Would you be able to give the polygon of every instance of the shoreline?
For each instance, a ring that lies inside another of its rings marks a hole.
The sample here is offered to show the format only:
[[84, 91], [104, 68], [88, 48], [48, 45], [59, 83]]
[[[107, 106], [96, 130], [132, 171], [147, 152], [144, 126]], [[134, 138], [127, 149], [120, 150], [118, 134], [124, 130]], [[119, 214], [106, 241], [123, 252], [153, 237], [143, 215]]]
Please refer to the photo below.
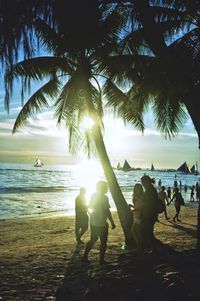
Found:
[[[47, 218], [64, 216], [67, 217], [75, 217], [75, 212], [74, 210], [70, 210], [68, 213], [68, 210], [56, 211], [56, 213], [48, 212], [50, 213], [40, 213], [33, 215], [27, 215], [15, 217], [9, 218], [0, 218], [0, 222], [9, 221], [28, 220], [26, 221], [30, 220]], [[191, 202], [186, 200], [185, 205], [187, 207], [194, 205], [198, 205], [200, 203], [197, 201]], [[118, 214], [117, 213], [117, 209], [115, 208], [110, 208], [111, 212]], [[173, 206], [173, 202], [172, 204], [169, 206]], [[167, 208], [169, 208], [168, 206]], [[184, 194], [183, 195], [184, 197]]]

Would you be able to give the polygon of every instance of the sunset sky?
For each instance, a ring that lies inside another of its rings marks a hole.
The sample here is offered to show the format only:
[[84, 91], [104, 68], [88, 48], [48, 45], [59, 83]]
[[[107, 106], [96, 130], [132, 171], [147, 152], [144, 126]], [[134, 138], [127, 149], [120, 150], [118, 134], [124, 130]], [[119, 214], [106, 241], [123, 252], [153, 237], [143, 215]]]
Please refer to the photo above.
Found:
[[[119, 162], [122, 164], [126, 158], [133, 167], [150, 167], [152, 162], [156, 168], [178, 168], [185, 160], [190, 166], [199, 160], [198, 139], [191, 120], [188, 118], [187, 123], [178, 136], [169, 140], [162, 138], [155, 128], [151, 112], [148, 112], [145, 117], [146, 129], [143, 135], [134, 128], [130, 126], [124, 126], [122, 121], [114, 118], [110, 115], [105, 116], [105, 142], [111, 161], [114, 166]], [[13, 136], [11, 132], [16, 116], [20, 109], [18, 99], [12, 101], [11, 109], [9, 115], [5, 112], [3, 104], [3, 92], [0, 96], [0, 162], [27, 163], [32, 164], [36, 157], [40, 157], [46, 164], [73, 164], [78, 162], [86, 155], [80, 154], [78, 156], [73, 156], [68, 153], [68, 147], [67, 130], [56, 128], [56, 123], [53, 117], [53, 113], [49, 111], [44, 112], [37, 115], [30, 119], [30, 125], [20, 130]]]

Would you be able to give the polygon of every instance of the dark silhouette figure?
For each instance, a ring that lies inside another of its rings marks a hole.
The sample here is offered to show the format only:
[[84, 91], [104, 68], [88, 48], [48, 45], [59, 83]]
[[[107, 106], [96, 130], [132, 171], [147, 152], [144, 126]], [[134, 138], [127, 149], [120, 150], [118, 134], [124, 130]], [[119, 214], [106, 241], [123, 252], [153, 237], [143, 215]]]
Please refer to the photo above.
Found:
[[155, 251], [155, 245], [156, 239], [154, 236], [154, 226], [157, 219], [158, 213], [157, 209], [158, 207], [158, 196], [157, 191], [153, 184], [155, 184], [155, 180], [151, 178], [147, 175], [145, 175], [141, 178], [141, 182], [145, 190], [144, 193], [144, 202], [142, 212], [142, 222], [144, 234], [144, 243], [151, 248], [152, 248], [152, 251]]
[[181, 221], [179, 218], [180, 211], [181, 209], [181, 205], [185, 204], [184, 203], [184, 200], [181, 193], [180, 194], [179, 188], [175, 188], [174, 191], [174, 193], [172, 198], [170, 202], [170, 204], [173, 200], [174, 201], [174, 205], [175, 207], [176, 213], [173, 219], [174, 222], [178, 221], [182, 222]]
[[168, 202], [171, 200], [171, 196], [172, 192], [170, 187], [168, 187], [167, 190]]
[[144, 202], [144, 193], [142, 185], [140, 183], [136, 183], [133, 190], [133, 200], [132, 198], [133, 206], [133, 224], [131, 230], [137, 246], [137, 250], [139, 254], [143, 253], [143, 244], [142, 225], [142, 209]]
[[191, 188], [190, 198], [190, 202], [194, 202], [194, 193], [195, 187], [194, 184]]
[[187, 185], [185, 183], [184, 187], [184, 191], [187, 192]]
[[164, 210], [163, 210], [165, 217], [166, 220], [170, 219], [169, 218], [167, 215], [167, 209], [166, 205], [168, 204], [168, 198], [167, 194], [165, 190], [166, 190], [165, 186], [162, 186], [161, 189], [158, 194], [158, 198], [162, 201]]
[[76, 198], [75, 201], [75, 231], [76, 239], [77, 243], [83, 243], [83, 241], [81, 239], [81, 238], [88, 228], [88, 218], [86, 201], [85, 196], [86, 190], [83, 186], [82, 188], [81, 186], [79, 194]]
[[91, 237], [90, 241], [86, 245], [84, 254], [83, 261], [89, 263], [88, 256], [89, 253], [93, 246], [96, 241], [100, 238], [100, 264], [103, 264], [107, 262], [104, 259], [105, 253], [107, 248], [108, 228], [107, 218], [110, 222], [113, 230], [115, 228], [115, 224], [112, 217], [110, 210], [110, 207], [108, 198], [106, 194], [108, 190], [107, 183], [104, 181], [99, 181], [97, 184], [97, 189], [96, 193], [93, 194], [89, 205], [90, 217], [90, 223]]

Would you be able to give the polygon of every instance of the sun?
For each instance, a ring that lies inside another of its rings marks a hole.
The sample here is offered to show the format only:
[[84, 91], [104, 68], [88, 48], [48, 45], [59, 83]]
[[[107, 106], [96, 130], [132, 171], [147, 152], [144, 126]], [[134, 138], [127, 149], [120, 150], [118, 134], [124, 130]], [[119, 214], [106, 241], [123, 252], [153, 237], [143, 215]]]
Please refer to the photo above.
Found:
[[89, 130], [93, 127], [94, 123], [94, 122], [90, 117], [86, 116], [85, 116], [82, 121], [81, 123], [81, 127], [85, 130]]
[[90, 160], [85, 159], [77, 166], [76, 171], [76, 179], [79, 186], [80, 187], [85, 187], [86, 189], [86, 196], [87, 202], [90, 200], [91, 196], [96, 190], [96, 185], [98, 181], [99, 181], [102, 174], [102, 170], [100, 165], [98, 161], [94, 159], [90, 159]]

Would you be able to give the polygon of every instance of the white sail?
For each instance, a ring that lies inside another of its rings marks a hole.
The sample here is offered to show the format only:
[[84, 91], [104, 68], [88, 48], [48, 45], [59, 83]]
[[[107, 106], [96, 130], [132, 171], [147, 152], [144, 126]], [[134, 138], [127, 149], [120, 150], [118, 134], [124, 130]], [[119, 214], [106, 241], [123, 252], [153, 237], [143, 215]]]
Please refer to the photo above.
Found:
[[40, 167], [44, 165], [44, 163], [38, 158], [37, 158], [34, 164], [34, 167]]

